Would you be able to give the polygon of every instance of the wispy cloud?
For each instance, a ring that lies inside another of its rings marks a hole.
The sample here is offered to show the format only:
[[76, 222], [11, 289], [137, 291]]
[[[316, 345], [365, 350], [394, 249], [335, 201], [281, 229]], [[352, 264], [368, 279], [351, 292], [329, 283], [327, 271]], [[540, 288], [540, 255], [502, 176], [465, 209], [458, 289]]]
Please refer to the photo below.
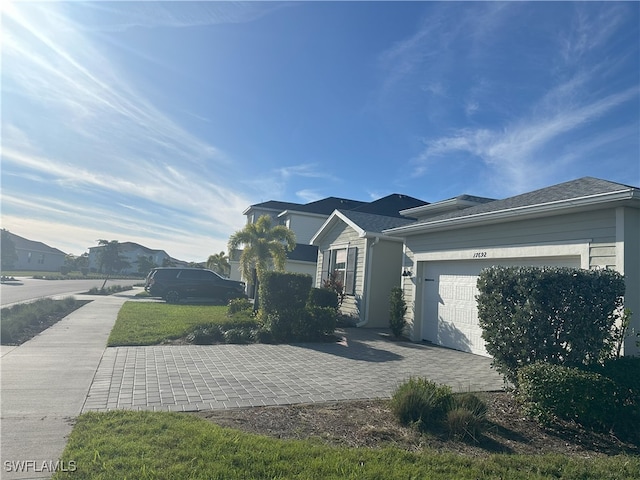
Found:
[[640, 88], [634, 87], [592, 102], [559, 109], [549, 100], [558, 97], [559, 93], [571, 90], [575, 82], [570, 82], [559, 86], [542, 99], [539, 105], [540, 111], [502, 129], [461, 129], [453, 135], [425, 140], [426, 146], [419, 156], [413, 160], [414, 167], [413, 176], [419, 176], [427, 172], [430, 164], [455, 152], [463, 152], [471, 155], [490, 167], [493, 175], [500, 179], [501, 187], [512, 193], [523, 191], [538, 183], [551, 173], [548, 169], [550, 159], [541, 154], [553, 142], [610, 112], [615, 108], [638, 97]]
[[[191, 238], [198, 237], [194, 230], [206, 231], [210, 241], [225, 245], [228, 234], [243, 223], [240, 213], [251, 201], [232, 187], [227, 177], [235, 167], [223, 152], [185, 130], [152, 104], [114, 63], [92, 44], [91, 39], [78, 30], [75, 23], [61, 13], [62, 4], [21, 4], [10, 10], [3, 20], [3, 102], [9, 106], [14, 95], [26, 99], [25, 108], [6, 108], [3, 120], [3, 174], [41, 183], [43, 191], [48, 184], [64, 186], [72, 191], [126, 197], [129, 202], [150, 203], [159, 209], [177, 216], [186, 211], [191, 219]], [[37, 205], [6, 203], [11, 208], [20, 208], [23, 213], [35, 214], [54, 204], [56, 199], [43, 196]], [[114, 222], [108, 221], [109, 215], [93, 216], [93, 222], [127, 234], [121, 215], [114, 212]], [[5, 182], [3, 200], [12, 194], [12, 182]], [[155, 224], [148, 229], [163, 230]], [[173, 223], [186, 227], [176, 218]]]
[[81, 5], [86, 9], [93, 10], [95, 14], [92, 21], [84, 27], [93, 30], [120, 31], [136, 27], [152, 28], [161, 27], [179, 28], [197, 26], [251, 22], [278, 9], [292, 6], [291, 2], [255, 2], [251, 1], [239, 2], [200, 1], [192, 2], [181, 2], [180, 9], [176, 11], [175, 2], [143, 2], [86, 2]]
[[298, 197], [302, 202], [307, 203], [313, 202], [324, 198], [323, 195], [319, 194], [317, 191], [309, 189], [303, 189], [305, 190], [300, 190], [296, 192], [296, 197]]

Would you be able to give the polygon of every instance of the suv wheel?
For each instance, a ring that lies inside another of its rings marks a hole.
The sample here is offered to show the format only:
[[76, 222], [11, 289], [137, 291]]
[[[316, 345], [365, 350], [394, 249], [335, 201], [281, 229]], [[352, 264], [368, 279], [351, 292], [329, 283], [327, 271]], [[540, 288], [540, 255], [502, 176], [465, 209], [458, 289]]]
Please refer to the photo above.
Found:
[[165, 295], [165, 299], [167, 303], [175, 304], [179, 302], [180, 298], [180, 294], [178, 291], [174, 290], [169, 290]]

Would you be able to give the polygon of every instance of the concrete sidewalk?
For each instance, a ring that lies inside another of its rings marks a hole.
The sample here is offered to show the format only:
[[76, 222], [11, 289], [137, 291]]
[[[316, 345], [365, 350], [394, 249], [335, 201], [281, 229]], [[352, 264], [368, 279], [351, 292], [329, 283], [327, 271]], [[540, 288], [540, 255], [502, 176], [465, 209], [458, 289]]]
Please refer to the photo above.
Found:
[[[108, 337], [122, 304], [134, 295], [135, 291], [109, 296], [87, 296], [92, 302], [80, 308], [50, 328], [18, 347], [2, 347], [0, 365], [1, 384], [0, 397], [0, 434], [1, 438], [0, 455], [0, 479], [21, 479], [50, 478], [52, 473], [47, 470], [49, 463], [58, 461], [66, 444], [67, 436], [71, 432], [73, 419], [80, 414], [97, 369], [103, 355]], [[36, 462], [19, 467], [17, 462]]]

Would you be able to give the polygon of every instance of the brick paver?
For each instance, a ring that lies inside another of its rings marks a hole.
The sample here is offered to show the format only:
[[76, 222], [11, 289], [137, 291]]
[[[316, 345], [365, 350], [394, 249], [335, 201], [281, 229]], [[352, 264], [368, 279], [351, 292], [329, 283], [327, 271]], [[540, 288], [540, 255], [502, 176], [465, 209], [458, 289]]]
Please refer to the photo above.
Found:
[[119, 347], [106, 349], [83, 407], [83, 411], [121, 409], [171, 411], [187, 411], [320, 402], [356, 399], [388, 398], [399, 383], [410, 376], [420, 376], [449, 385], [456, 391], [492, 391], [504, 388], [503, 379], [490, 367], [491, 359], [466, 353], [428, 345], [391, 341], [382, 337], [378, 331], [366, 329], [347, 329], [344, 342], [320, 344], [270, 345], [262, 344], [242, 345]]

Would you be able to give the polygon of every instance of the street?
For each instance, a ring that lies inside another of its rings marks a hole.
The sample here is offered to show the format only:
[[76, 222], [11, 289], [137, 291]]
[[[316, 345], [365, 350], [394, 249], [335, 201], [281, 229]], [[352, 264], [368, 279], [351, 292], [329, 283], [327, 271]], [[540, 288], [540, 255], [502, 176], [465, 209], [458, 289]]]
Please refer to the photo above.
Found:
[[[16, 277], [16, 281], [12, 282], [2, 283], [0, 287], [0, 305], [3, 307], [16, 303], [29, 301], [51, 296], [68, 295], [83, 293], [94, 287], [100, 288], [105, 279], [79, 280], [48, 280], [34, 279], [30, 277]], [[112, 279], [107, 281], [106, 287], [117, 285], [121, 285], [126, 286], [145, 283], [143, 279], [126, 280]]]

